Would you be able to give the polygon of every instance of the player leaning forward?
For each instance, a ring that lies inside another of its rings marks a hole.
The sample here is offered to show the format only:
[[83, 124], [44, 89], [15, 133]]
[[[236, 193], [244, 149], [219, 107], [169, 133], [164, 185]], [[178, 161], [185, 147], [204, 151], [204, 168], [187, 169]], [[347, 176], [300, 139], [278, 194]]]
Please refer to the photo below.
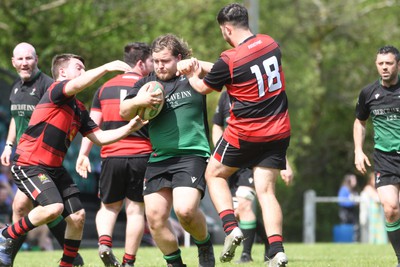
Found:
[[[206, 64], [199, 65], [196, 59], [183, 61], [178, 64], [178, 71], [186, 74], [193, 88], [204, 94], [210, 93], [214, 90], [219, 91], [225, 86], [232, 102], [231, 115], [223, 135], [216, 145], [215, 150], [208, 164], [205, 175], [211, 198], [221, 218], [226, 236], [223, 250], [220, 257], [221, 262], [231, 261], [236, 248], [244, 238], [234, 214], [231, 195], [226, 179], [240, 168], [253, 168], [254, 185], [261, 208], [266, 231], [270, 247], [268, 254], [268, 263], [269, 267], [286, 266], [288, 261], [283, 249], [282, 224], [282, 211], [275, 195], [275, 183], [280, 171], [286, 168], [286, 151], [289, 145], [290, 135], [290, 124], [288, 110], [288, 102], [285, 90], [285, 83], [281, 63], [281, 54], [280, 47], [270, 36], [261, 34], [255, 35], [250, 31], [248, 21], [248, 12], [244, 6], [237, 4], [230, 4], [221, 9], [217, 18], [223, 38], [234, 48], [223, 52], [218, 60], [210, 70], [205, 69]], [[198, 75], [205, 71], [209, 71], [203, 79]]]
[[191, 52], [186, 43], [172, 34], [157, 37], [151, 45], [155, 73], [140, 80], [135, 85], [133, 90], [121, 104], [121, 117], [130, 118], [137, 112], [137, 108], [157, 104], [160, 100], [145, 91], [139, 89], [148, 82], [156, 80], [163, 85], [165, 92], [165, 103], [159, 115], [149, 122], [149, 136], [153, 148], [145, 174], [144, 185], [144, 198], [146, 217], [149, 223], [151, 233], [157, 245], [163, 253], [168, 266], [177, 267], [184, 267], [176, 238], [168, 221], [171, 209], [173, 208], [182, 227], [194, 238], [194, 242], [198, 247], [199, 267], [215, 267], [215, 262], [213, 250], [204, 215], [198, 206], [205, 190], [204, 171], [210, 154], [207, 133], [206, 98], [192, 88], [185, 76], [177, 76], [177, 63], [181, 60], [188, 57]]
[[29, 214], [14, 224], [1, 229], [0, 242], [0, 266], [11, 266], [11, 250], [15, 239], [40, 225], [50, 222], [62, 214], [67, 223], [63, 255], [59, 266], [71, 266], [80, 246], [85, 218], [85, 214], [79, 196], [79, 190], [68, 173], [62, 165], [63, 160], [70, 144], [78, 132], [85, 136], [98, 145], [102, 145], [114, 142], [141, 128], [145, 123], [139, 117], [135, 117], [126, 125], [117, 129], [107, 131], [103, 131], [93, 122], [83, 104], [75, 98], [76, 94], [92, 84], [105, 74], [112, 71], [121, 71], [125, 72], [131, 70], [130, 66], [121, 61], [114, 61], [85, 72], [84, 60], [79, 56], [68, 54], [54, 56], [52, 64], [52, 73], [55, 80], [38, 104], [32, 115], [28, 128], [23, 134], [17, 147], [12, 170], [15, 182], [20, 190], [38, 204]]

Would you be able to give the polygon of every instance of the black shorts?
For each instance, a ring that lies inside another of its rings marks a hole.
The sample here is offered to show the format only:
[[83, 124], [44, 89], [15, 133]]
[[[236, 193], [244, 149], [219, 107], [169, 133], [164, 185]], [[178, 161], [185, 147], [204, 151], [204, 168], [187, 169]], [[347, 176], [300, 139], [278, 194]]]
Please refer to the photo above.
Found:
[[216, 146], [213, 153], [213, 157], [223, 164], [230, 167], [247, 168], [252, 168], [256, 166], [278, 169], [286, 169], [286, 151], [289, 145], [290, 137], [276, 141], [262, 143], [258, 142], [257, 143], [253, 142], [240, 141], [240, 148], [237, 148], [228, 143], [222, 136]]
[[375, 187], [377, 188], [381, 186], [388, 185], [396, 185], [400, 184], [400, 154], [396, 152], [385, 152], [375, 149], [373, 155], [374, 160], [375, 180]]
[[117, 202], [127, 198], [136, 202], [143, 202], [143, 181], [149, 156], [149, 155], [142, 157], [114, 157], [106, 158], [102, 160], [101, 172], [99, 180], [99, 196], [102, 202], [106, 204]]
[[[48, 168], [41, 166], [23, 166], [13, 165], [11, 169], [14, 180], [19, 189], [29, 197], [36, 204], [44, 206], [56, 203], [63, 203], [65, 207], [67, 203], [74, 206], [64, 209], [63, 216], [65, 217], [72, 213], [82, 209], [82, 206], [79, 199], [79, 195], [80, 191], [69, 174], [64, 167], [56, 168]], [[73, 201], [68, 201], [73, 198]]]
[[245, 186], [250, 187], [254, 189], [254, 184], [253, 173], [252, 169], [246, 168], [244, 169], [240, 169], [233, 174], [228, 178], [228, 183], [231, 190], [231, 192], [236, 192], [237, 188], [240, 186]]
[[208, 159], [203, 157], [195, 156], [184, 156], [180, 157], [176, 157], [164, 160], [159, 162], [149, 163], [145, 174], [144, 189], [144, 195], [154, 193], [164, 188], [190, 187], [199, 189], [203, 198], [206, 185], [204, 175]]

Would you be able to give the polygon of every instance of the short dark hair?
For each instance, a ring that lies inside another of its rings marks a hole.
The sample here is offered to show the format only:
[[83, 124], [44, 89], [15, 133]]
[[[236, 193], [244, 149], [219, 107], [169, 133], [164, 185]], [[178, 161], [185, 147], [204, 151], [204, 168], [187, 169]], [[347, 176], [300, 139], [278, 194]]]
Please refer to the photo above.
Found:
[[60, 67], [64, 67], [67, 66], [70, 60], [70, 59], [75, 58], [79, 60], [84, 64], [84, 59], [80, 56], [73, 54], [59, 54], [55, 56], [54, 56], [52, 60], [52, 66], [51, 70], [53, 79], [57, 80], [59, 76], [59, 71]]
[[144, 62], [151, 56], [151, 50], [149, 45], [143, 42], [135, 42], [127, 44], [124, 48], [124, 61], [132, 67], [134, 67], [140, 59]]
[[378, 49], [377, 54], [386, 54], [390, 53], [394, 55], [395, 55], [396, 61], [398, 62], [400, 61], [400, 57], [399, 50], [395, 47], [391, 45], [386, 45]]
[[219, 12], [217, 16], [217, 20], [219, 24], [220, 25], [224, 25], [222, 24], [228, 23], [232, 24], [234, 26], [243, 28], [248, 29], [249, 27], [249, 21], [248, 12], [246, 8], [242, 5], [237, 3], [233, 3], [226, 6], [222, 8]]
[[166, 48], [170, 50], [171, 51], [173, 56], [177, 57], [180, 54], [182, 57], [182, 59], [186, 59], [190, 57], [192, 55], [192, 51], [189, 47], [187, 43], [183, 40], [172, 34], [168, 34], [160, 36], [153, 41], [151, 47], [152, 52], [159, 52]]

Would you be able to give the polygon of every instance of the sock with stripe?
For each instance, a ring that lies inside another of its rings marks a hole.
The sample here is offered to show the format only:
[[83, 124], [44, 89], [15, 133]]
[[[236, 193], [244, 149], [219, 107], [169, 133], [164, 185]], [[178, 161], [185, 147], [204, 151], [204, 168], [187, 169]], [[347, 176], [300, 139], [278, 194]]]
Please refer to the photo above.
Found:
[[22, 217], [19, 221], [4, 229], [2, 233], [4, 237], [9, 238], [16, 239], [24, 235], [28, 232], [36, 227], [36, 226], [33, 225], [29, 219], [28, 216]]
[[239, 222], [239, 226], [241, 229], [244, 237], [243, 244], [243, 253], [248, 253], [250, 256], [255, 237], [256, 232], [256, 228], [257, 224], [256, 225], [256, 220], [252, 220], [254, 221], [241, 221]]
[[123, 260], [122, 264], [127, 264], [134, 265], [136, 259], [136, 255], [132, 255], [125, 252], [124, 257], [123, 255]]
[[183, 265], [183, 262], [181, 256], [181, 252], [179, 248], [178, 250], [170, 254], [162, 256], [166, 260], [167, 264], [172, 264], [174, 267], [175, 265], [178, 266]]
[[100, 245], [104, 245], [109, 247], [112, 248], [112, 237], [108, 235], [101, 235], [99, 238], [99, 243]]
[[228, 235], [232, 232], [234, 228], [238, 227], [238, 223], [236, 219], [234, 214], [234, 210], [231, 209], [225, 210], [218, 214], [221, 219], [223, 224], [224, 232]]
[[65, 239], [64, 242], [64, 246], [63, 255], [59, 266], [62, 267], [71, 267], [73, 266], [73, 262], [78, 253], [79, 248], [80, 246], [81, 240], [77, 240]]
[[197, 247], [205, 247], [212, 246], [210, 235], [209, 232], [205, 240], [200, 241], [193, 238], [194, 242], [195, 243]]
[[49, 229], [52, 234], [56, 239], [61, 248], [63, 247], [64, 243], [64, 239], [66, 227], [66, 223], [63, 217], [61, 216], [59, 216], [53, 221], [47, 224], [47, 225]]
[[270, 245], [270, 247], [268, 253], [268, 258], [272, 259], [278, 252], [284, 252], [283, 243], [283, 237], [280, 235], [273, 235], [268, 237], [268, 241]]

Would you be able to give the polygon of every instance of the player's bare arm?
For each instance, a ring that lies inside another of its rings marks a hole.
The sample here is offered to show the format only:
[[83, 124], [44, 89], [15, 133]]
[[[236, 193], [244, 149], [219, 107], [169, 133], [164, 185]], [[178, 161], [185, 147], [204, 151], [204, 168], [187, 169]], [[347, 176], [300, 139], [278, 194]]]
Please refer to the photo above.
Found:
[[213, 64], [205, 61], [200, 61], [195, 58], [190, 58], [192, 59], [182, 60], [178, 62], [177, 69], [178, 73], [185, 74], [188, 79], [192, 87], [198, 92], [202, 94], [207, 94], [212, 92], [213, 90], [205, 85], [202, 78], [211, 70]]
[[66, 84], [65, 89], [65, 93], [69, 96], [74, 95], [82, 91], [94, 83], [104, 75], [109, 72], [118, 71], [127, 72], [133, 69], [126, 63], [120, 60], [116, 60], [105, 64], [101, 66], [87, 71], [81, 75], [73, 79]]
[[371, 164], [368, 158], [363, 151], [363, 144], [365, 139], [366, 127], [366, 121], [362, 121], [358, 119], [355, 119], [353, 129], [354, 148], [355, 156], [355, 166], [360, 173], [364, 174], [367, 172], [365, 163], [367, 166], [371, 166]]
[[[90, 151], [93, 145], [93, 143], [86, 137], [84, 137], [81, 142], [81, 146], [78, 157], [76, 163], [76, 170], [81, 177], [86, 178], [87, 178], [87, 173], [92, 171], [91, 170], [91, 166], [89, 156]], [[90, 112], [90, 116], [94, 122], [98, 125], [101, 125], [103, 118], [102, 112], [91, 110]]]
[[104, 131], [100, 129], [87, 135], [88, 138], [94, 143], [100, 146], [102, 145], [106, 145], [117, 141], [127, 136], [131, 133], [138, 130], [148, 123], [148, 121], [146, 121], [142, 120], [139, 116], [135, 116], [134, 118], [129, 121], [129, 123], [123, 126], [116, 129], [108, 130]]

